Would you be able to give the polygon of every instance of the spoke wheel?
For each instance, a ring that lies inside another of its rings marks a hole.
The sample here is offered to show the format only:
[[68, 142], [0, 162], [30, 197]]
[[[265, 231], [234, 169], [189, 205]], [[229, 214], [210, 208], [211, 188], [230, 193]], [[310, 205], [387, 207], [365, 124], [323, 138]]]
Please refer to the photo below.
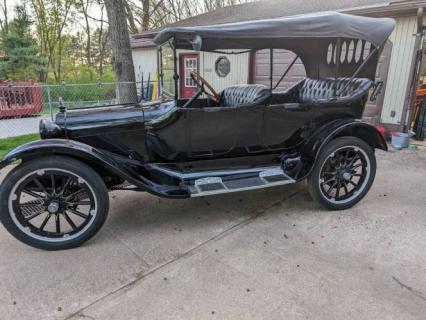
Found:
[[320, 152], [313, 169], [308, 179], [309, 190], [313, 198], [325, 207], [334, 210], [341, 210], [351, 207], [361, 200], [366, 194], [370, 188], [374, 180], [376, 169], [376, 162], [373, 149], [365, 142], [355, 137], [341, 137], [333, 140]]
[[85, 180], [78, 176], [64, 170], [52, 169], [44, 169], [28, 174], [17, 186], [11, 195], [10, 204], [13, 210], [16, 221], [23, 230], [35, 237], [49, 241], [61, 240], [61, 239], [74, 237], [90, 225], [97, 211], [97, 207], [93, 192]]
[[370, 173], [370, 165], [368, 157], [363, 150], [355, 146], [345, 146], [331, 153], [324, 162], [321, 170], [319, 182], [321, 192], [329, 201], [338, 203], [349, 201], [355, 197], [365, 185]]
[[32, 246], [49, 250], [69, 249], [78, 246], [96, 234], [105, 221], [109, 209], [108, 193], [104, 182], [94, 170], [80, 161], [70, 158], [58, 156], [51, 156], [37, 159], [23, 163], [11, 171], [4, 180], [0, 192], [0, 217], [1, 221], [11, 234], [23, 242]]

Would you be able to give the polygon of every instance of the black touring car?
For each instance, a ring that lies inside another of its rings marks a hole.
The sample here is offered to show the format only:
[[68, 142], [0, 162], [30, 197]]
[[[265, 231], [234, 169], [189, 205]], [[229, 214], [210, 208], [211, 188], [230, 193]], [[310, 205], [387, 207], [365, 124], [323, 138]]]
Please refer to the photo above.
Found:
[[[163, 68], [165, 50], [171, 53], [172, 71], [167, 74], [160, 71], [160, 89], [169, 88], [156, 102], [61, 110], [54, 122], [42, 121], [39, 128], [42, 140], [23, 145], [10, 152], [0, 163], [0, 168], [21, 161], [4, 179], [0, 192], [0, 218], [5, 227], [18, 239], [32, 246], [51, 250], [75, 247], [92, 237], [102, 226], [107, 216], [109, 204], [108, 190], [120, 188], [149, 192], [160, 197], [187, 198], [291, 184], [306, 179], [313, 198], [329, 210], [350, 208], [364, 197], [372, 185], [376, 171], [375, 148], [387, 150], [386, 143], [376, 128], [360, 120], [367, 100], [378, 95], [380, 84], [374, 82], [379, 57], [384, 44], [394, 28], [394, 20], [386, 18], [371, 18], [327, 12], [290, 17], [198, 27], [177, 27], [163, 29], [154, 39], [158, 46], [159, 68]], [[189, 100], [178, 96], [178, 73], [177, 50], [186, 50], [238, 54], [269, 49], [273, 61], [273, 49], [291, 50], [297, 56], [276, 84], [271, 80], [270, 87], [254, 84], [229, 86], [219, 93], [195, 70], [190, 74], [199, 89]], [[303, 61], [307, 77], [284, 91], [275, 90], [297, 60]], [[165, 85], [167, 75], [172, 80], [171, 85]]]

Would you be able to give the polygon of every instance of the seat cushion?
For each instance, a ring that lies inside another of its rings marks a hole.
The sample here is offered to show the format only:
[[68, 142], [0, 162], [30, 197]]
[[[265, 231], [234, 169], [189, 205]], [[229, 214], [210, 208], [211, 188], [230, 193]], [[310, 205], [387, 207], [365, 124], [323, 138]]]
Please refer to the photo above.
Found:
[[222, 106], [248, 106], [257, 104], [261, 103], [267, 99], [271, 94], [269, 89], [262, 85], [236, 85], [225, 88], [220, 94]]
[[309, 103], [329, 100], [334, 97], [335, 84], [337, 93], [336, 100], [339, 101], [350, 99], [356, 99], [365, 95], [372, 86], [372, 82], [370, 79], [358, 78], [351, 80], [348, 78], [342, 78], [314, 79], [306, 78], [300, 90], [298, 99], [300, 103]]

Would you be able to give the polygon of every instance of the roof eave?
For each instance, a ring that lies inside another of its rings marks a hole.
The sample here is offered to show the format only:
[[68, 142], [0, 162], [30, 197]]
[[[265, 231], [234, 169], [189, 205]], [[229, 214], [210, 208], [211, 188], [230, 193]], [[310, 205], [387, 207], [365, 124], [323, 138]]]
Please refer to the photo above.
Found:
[[158, 47], [154, 44], [155, 45], [144, 45], [140, 46], [136, 45], [137, 46], [131, 46], [132, 51], [134, 49], [147, 49], [154, 48]]
[[377, 5], [366, 6], [362, 7], [351, 8], [338, 10], [339, 12], [357, 15], [369, 16], [374, 17], [394, 17], [409, 16], [416, 15], [418, 8], [426, 7], [426, 0], [422, 0], [420, 1], [405, 1], [389, 3], [385, 3]]
[[[425, 7], [426, 9], [426, 0], [415, 0], [413, 1], [387, 2], [385, 2], [382, 4], [367, 6], [350, 8], [335, 10], [338, 12], [344, 13], [364, 16], [379, 17], [393, 17], [412, 16], [417, 14], [418, 8]], [[149, 31], [137, 34], [132, 35], [135, 39], [144, 38], [154, 38], [163, 28], [155, 31]]]

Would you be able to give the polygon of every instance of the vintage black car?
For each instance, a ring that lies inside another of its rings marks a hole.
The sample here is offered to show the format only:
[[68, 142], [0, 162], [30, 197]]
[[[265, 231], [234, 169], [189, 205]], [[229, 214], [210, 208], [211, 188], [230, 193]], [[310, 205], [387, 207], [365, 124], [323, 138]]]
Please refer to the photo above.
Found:
[[[386, 18], [371, 18], [327, 12], [317, 14], [199, 27], [169, 27], [155, 36], [160, 63], [167, 46], [172, 58], [172, 72], [161, 72], [161, 87], [169, 90], [157, 102], [62, 110], [57, 114], [55, 122], [42, 121], [40, 125], [41, 140], [21, 146], [9, 153], [0, 163], [0, 169], [17, 161], [21, 162], [4, 179], [0, 193], [0, 219], [10, 233], [26, 244], [49, 250], [71, 248], [79, 245], [96, 234], [105, 221], [109, 206], [108, 191], [121, 188], [148, 192], [161, 197], [186, 198], [277, 186], [307, 180], [312, 197], [328, 209], [347, 209], [364, 197], [372, 185], [376, 171], [375, 148], [387, 150], [386, 143], [375, 127], [360, 121], [367, 99], [376, 97], [381, 85], [374, 82], [379, 55], [395, 24], [394, 20]], [[269, 87], [254, 84], [230, 86], [218, 93], [195, 70], [191, 75], [199, 90], [190, 100], [178, 97], [178, 81], [177, 50], [189, 50], [237, 54], [269, 48], [273, 62], [273, 49], [286, 49], [294, 52], [296, 57], [279, 81], [283, 80], [296, 60], [300, 59], [305, 66], [307, 77], [285, 91], [276, 90], [278, 84], [271, 80]]]

